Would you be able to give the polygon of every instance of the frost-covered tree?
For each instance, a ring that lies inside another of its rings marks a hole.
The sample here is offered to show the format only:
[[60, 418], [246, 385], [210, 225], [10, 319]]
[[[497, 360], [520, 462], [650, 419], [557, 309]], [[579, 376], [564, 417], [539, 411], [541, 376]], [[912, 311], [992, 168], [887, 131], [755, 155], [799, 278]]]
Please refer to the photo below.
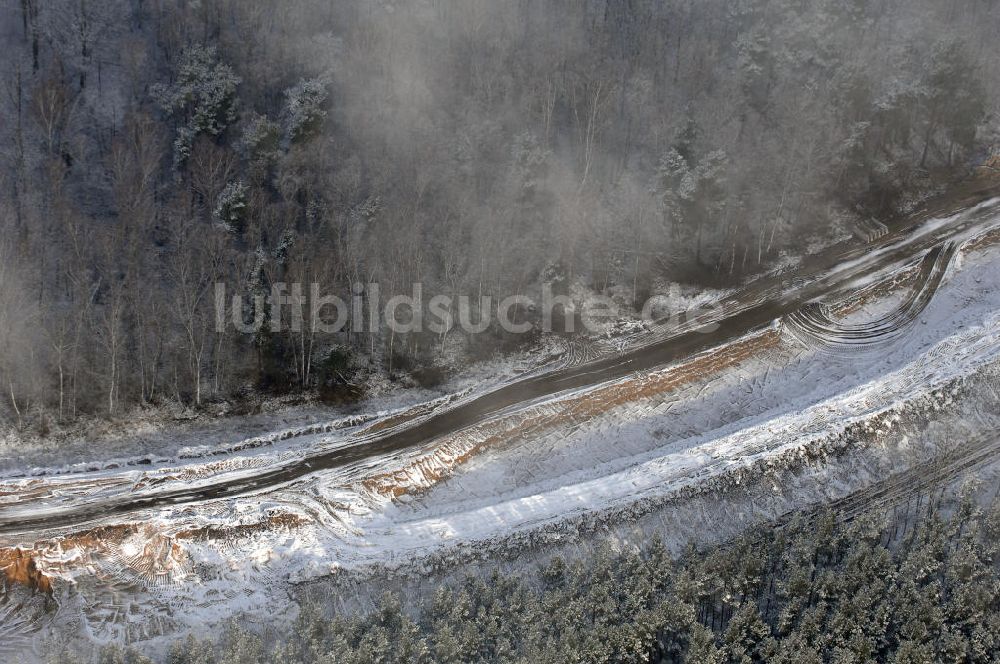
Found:
[[705, 230], [725, 205], [725, 173], [727, 158], [725, 152], [719, 150], [708, 153], [703, 159], [692, 162], [685, 158], [677, 148], [670, 148], [659, 162], [656, 189], [665, 226], [668, 231], [671, 245], [669, 250], [676, 267], [683, 269], [697, 266], [702, 260], [702, 240]]
[[240, 180], [229, 182], [218, 196], [213, 213], [216, 220], [232, 233], [241, 234], [245, 228], [247, 205], [247, 186]]
[[240, 151], [247, 160], [255, 164], [266, 165], [275, 161], [280, 153], [280, 146], [281, 130], [278, 124], [265, 116], [255, 113], [243, 121], [243, 130], [239, 145]]
[[748, 112], [752, 110], [760, 116], [766, 118], [768, 113], [768, 105], [772, 103], [771, 92], [774, 76], [774, 66], [770, 41], [763, 28], [756, 28], [740, 35], [736, 41], [738, 71], [743, 105], [740, 115], [740, 138], [744, 135], [745, 126], [748, 119]]
[[940, 161], [951, 164], [956, 147], [966, 151], [973, 145], [977, 130], [985, 115], [985, 92], [975, 66], [968, 57], [962, 44], [958, 40], [940, 42], [934, 45], [924, 74], [921, 101], [924, 108], [926, 126], [920, 162], [921, 167], [925, 166], [936, 133], [940, 132], [947, 144], [943, 147]]
[[194, 139], [200, 135], [218, 137], [237, 119], [237, 88], [241, 81], [230, 66], [220, 61], [215, 48], [195, 45], [183, 50], [173, 84], [156, 84], [152, 89], [153, 96], [166, 113], [178, 119], [180, 123], [174, 145], [176, 163], [182, 163], [188, 158]]
[[[983, 513], [970, 505], [945, 522], [932, 514], [916, 533], [891, 543], [893, 528], [880, 513], [862, 515], [852, 524], [838, 523], [831, 512], [792, 522], [780, 530], [759, 529], [723, 546], [699, 552], [691, 546], [675, 562], [659, 541], [651, 541], [643, 552], [599, 550], [570, 563], [556, 557], [536, 572], [488, 573], [441, 585], [430, 596], [403, 603], [398, 596], [384, 595], [371, 612], [339, 616], [333, 608], [314, 598], [303, 606], [291, 630], [271, 649], [255, 634], [235, 625], [216, 643], [182, 639], [170, 650], [169, 664], [224, 664], [270, 662], [288, 664], [454, 662], [650, 662], [819, 664], [823, 662], [995, 662], [1000, 654], [1000, 574], [989, 558], [998, 507]], [[980, 589], [960, 597], [962, 586], [973, 582]], [[789, 576], [802, 588], [790, 594]]]
[[294, 86], [285, 91], [285, 99], [284, 114], [286, 138], [290, 143], [306, 140], [319, 132], [327, 115], [326, 105], [328, 97], [327, 83], [321, 78], [302, 79]]

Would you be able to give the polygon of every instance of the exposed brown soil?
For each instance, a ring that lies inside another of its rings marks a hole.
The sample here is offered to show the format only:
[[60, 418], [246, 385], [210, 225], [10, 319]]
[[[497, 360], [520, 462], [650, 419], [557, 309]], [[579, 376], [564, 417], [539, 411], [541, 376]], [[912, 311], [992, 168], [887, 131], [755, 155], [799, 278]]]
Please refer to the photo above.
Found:
[[180, 531], [174, 537], [179, 540], [192, 540], [201, 541], [230, 540], [262, 532], [278, 530], [293, 530], [305, 524], [307, 521], [296, 515], [288, 513], [273, 514], [253, 524], [243, 524], [232, 526], [210, 526]]
[[[188, 559], [182, 543], [186, 541], [204, 541], [231, 540], [262, 532], [295, 529], [304, 524], [306, 520], [289, 513], [276, 513], [254, 523], [231, 526], [208, 526], [183, 530], [173, 534], [162, 532], [147, 524], [128, 524], [104, 526], [36, 543], [30, 548], [13, 547], [0, 549], [0, 568], [8, 585], [19, 585], [51, 595], [53, 588], [53, 579], [39, 568], [38, 560], [53, 560], [65, 558], [73, 561], [72, 565], [99, 564], [100, 560], [115, 557], [130, 568], [136, 576], [149, 580], [171, 576], [184, 567]], [[131, 537], [137, 550], [127, 556], [123, 555], [123, 546]], [[48, 563], [57, 576], [60, 563]]]
[[961, 250], [962, 254], [967, 254], [977, 250], [982, 249], [1000, 243], [1000, 228], [986, 232], [970, 241], [964, 245]]
[[[762, 333], [701, 354], [688, 361], [662, 371], [602, 386], [569, 399], [505, 416], [444, 437], [435, 447], [434, 451], [395, 471], [377, 475], [362, 482], [363, 488], [370, 493], [391, 499], [425, 490], [448, 475], [456, 468], [488, 448], [526, 438], [602, 415], [619, 406], [676, 390], [682, 386], [726, 370], [779, 343], [781, 334], [775, 328]], [[415, 475], [423, 480], [419, 486], [408, 480]]]
[[39, 570], [33, 556], [20, 548], [0, 550], [0, 568], [3, 572], [6, 583], [21, 585], [48, 595], [52, 594], [52, 580]]
[[[365, 490], [382, 497], [393, 498], [425, 490], [448, 475], [451, 471], [488, 447], [540, 434], [544, 431], [601, 415], [618, 406], [668, 392], [702, 377], [718, 373], [743, 361], [752, 355], [777, 344], [781, 335], [772, 329], [762, 334], [698, 356], [689, 361], [667, 370], [625, 382], [600, 387], [572, 399], [560, 402], [558, 414], [538, 408], [504, 417], [446, 437], [431, 454], [422, 457], [403, 468], [370, 478], [362, 483]], [[921, 274], [921, 265], [913, 265], [897, 272], [886, 279], [864, 286], [831, 307], [834, 315], [843, 316], [858, 310], [867, 303], [890, 295], [898, 290], [915, 286]], [[986, 233], [961, 247], [963, 254], [1000, 242], [1000, 228]], [[479, 432], [489, 432], [473, 444], [460, 444]], [[973, 200], [984, 195], [979, 187], [973, 187]], [[420, 485], [408, 481], [415, 476], [422, 478]]]

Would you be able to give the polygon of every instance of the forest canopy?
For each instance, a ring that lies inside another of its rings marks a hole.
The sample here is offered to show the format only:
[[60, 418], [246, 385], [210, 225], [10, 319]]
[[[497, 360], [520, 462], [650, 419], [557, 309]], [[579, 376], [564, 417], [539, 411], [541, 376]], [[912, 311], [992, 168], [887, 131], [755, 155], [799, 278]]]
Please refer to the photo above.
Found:
[[[851, 523], [839, 523], [833, 513], [801, 514], [785, 529], [766, 527], [763, 533], [749, 533], [728, 544], [701, 550], [691, 547], [678, 561], [656, 540], [640, 551], [600, 551], [592, 560], [568, 562], [556, 557], [532, 575], [496, 573], [438, 587], [433, 596], [404, 606], [396, 596], [386, 595], [375, 610], [360, 616], [337, 615], [319, 596], [305, 606], [291, 630], [262, 634], [234, 622], [226, 635], [218, 640], [180, 639], [169, 648], [168, 664], [278, 664], [468, 662], [630, 662], [753, 663], [888, 662], [904, 664], [931, 662], [994, 663], [1000, 655], [1000, 580], [996, 563], [1000, 516], [996, 502], [985, 509], [966, 499], [955, 513], [942, 513], [934, 502], [917, 511], [916, 519], [886, 520], [877, 513], [867, 513]], [[147, 664], [151, 661], [137, 651], [110, 646], [101, 654], [100, 664]], [[53, 657], [52, 664], [77, 664], [72, 652]]]
[[[5, 44], [0, 218], [0, 368], [6, 417], [19, 425], [43, 412], [61, 421], [168, 401], [194, 406], [255, 391], [318, 391], [336, 398], [355, 396], [363, 374], [413, 374], [439, 365], [446, 339], [384, 330], [324, 334], [313, 329], [246, 335], [216, 328], [215, 284], [248, 300], [279, 282], [320, 283], [347, 294], [355, 284], [378, 283], [384, 297], [410, 292], [414, 282], [433, 292], [504, 296], [535, 292], [546, 283], [616, 295], [625, 314], [666, 282], [728, 287], [820, 239], [844, 235], [854, 222], [900, 214], [990, 157], [996, 145], [999, 71], [993, 48], [1000, 16], [994, 2], [916, 0], [630, 0], [323, 2], [80, 0], [25, 0], [1, 13]], [[473, 338], [451, 338], [473, 359], [511, 344], [492, 328]]]

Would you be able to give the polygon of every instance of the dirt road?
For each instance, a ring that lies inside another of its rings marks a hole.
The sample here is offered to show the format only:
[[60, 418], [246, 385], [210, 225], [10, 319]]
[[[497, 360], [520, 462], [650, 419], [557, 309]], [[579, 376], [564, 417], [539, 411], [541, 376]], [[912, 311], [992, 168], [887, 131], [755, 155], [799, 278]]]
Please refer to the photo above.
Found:
[[[437, 438], [528, 403], [566, 391], [588, 387], [636, 373], [648, 371], [728, 343], [801, 309], [812, 301], [837, 293], [864, 277], [905, 261], [921, 259], [925, 254], [963, 234], [988, 225], [1000, 218], [1000, 202], [981, 203], [992, 191], [987, 189], [964, 194], [965, 210], [947, 218], [922, 224], [916, 217], [897, 222], [889, 233], [868, 245], [856, 240], [842, 243], [805, 259], [796, 269], [757, 280], [742, 291], [724, 300], [716, 311], [686, 323], [680, 331], [664, 330], [649, 342], [627, 349], [622, 353], [574, 366], [526, 377], [418, 420], [357, 444], [262, 469], [259, 473], [237, 478], [230, 477], [196, 485], [164, 485], [153, 492], [138, 495], [126, 494], [97, 498], [83, 498], [54, 510], [50, 506], [35, 514], [22, 510], [0, 509], [0, 535], [15, 536], [52, 529], [83, 526], [105, 518], [158, 507], [244, 495], [280, 486], [321, 470], [351, 466], [370, 458], [427, 445]], [[933, 296], [933, 289], [921, 297]]]

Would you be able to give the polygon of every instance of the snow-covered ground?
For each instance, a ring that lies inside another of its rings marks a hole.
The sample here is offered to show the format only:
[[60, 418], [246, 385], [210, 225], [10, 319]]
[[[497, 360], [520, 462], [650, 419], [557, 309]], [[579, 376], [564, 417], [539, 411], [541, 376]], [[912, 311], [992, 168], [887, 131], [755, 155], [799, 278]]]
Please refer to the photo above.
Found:
[[[972, 269], [957, 270], [909, 332], [889, 346], [847, 357], [813, 351], [786, 334], [778, 346], [721, 375], [694, 382], [682, 389], [628, 404], [578, 427], [571, 436], [562, 431], [518, 441], [472, 460], [450, 480], [439, 484], [410, 502], [395, 502], [373, 516], [365, 530], [366, 541], [399, 550], [407, 544], [415, 554], [453, 540], [481, 539], [581, 511], [639, 500], [649, 495], [675, 492], [678, 488], [782, 452], [804, 448], [905, 401], [930, 392], [997, 359], [1000, 349], [1000, 295], [995, 287], [1000, 270], [1000, 256], [993, 254]], [[864, 318], [866, 310], [858, 310], [851, 318]]]
[[[945, 411], [960, 397], [962, 381], [1000, 363], [1000, 251], [989, 245], [954, 257], [938, 291], [912, 323], [889, 343], [837, 354], [790, 333], [781, 323], [710, 353], [658, 371], [576, 391], [516, 409], [414, 449], [307, 476], [253, 495], [147, 510], [140, 518], [110, 519], [104, 531], [5, 537], [2, 543], [30, 549], [41, 570], [55, 579], [59, 611], [34, 618], [9, 634], [30, 643], [37, 639], [26, 632], [47, 626], [97, 640], [147, 640], [182, 629], [204, 630], [235, 611], [270, 619], [290, 618], [289, 588], [331, 575], [364, 577], [387, 569], [425, 571], [442, 564], [545, 541], [559, 543], [582, 522], [628, 528], [643, 520], [666, 524], [665, 505], [685, 517], [687, 526], [670, 533], [676, 546], [697, 534], [697, 519], [732, 511], [749, 514], [740, 523], [773, 516], [820, 497], [845, 494], [878, 480], [879, 454], [899, 469], [925, 460], [943, 445], [942, 424], [900, 432], [904, 423]], [[4, 514], [51, 509], [82, 496], [151, 491], [166, 482], [212, 482], [223, 474], [251, 474], [318, 449], [330, 449], [372, 436], [376, 419], [330, 421], [251, 439], [249, 444], [186, 445], [141, 469], [106, 466], [97, 472], [0, 479], [0, 508]], [[896, 292], [862, 303], [839, 322], [857, 324], [885, 316], [906, 299]], [[960, 437], [991, 435], [999, 423], [992, 416], [975, 417], [962, 412]], [[491, 385], [484, 380], [425, 408], [407, 411], [413, 404], [394, 404], [417, 419]], [[717, 497], [741, 484], [772, 498], [749, 506]], [[799, 471], [793, 488], [779, 484], [776, 468]], [[919, 232], [930, 233], [943, 222], [933, 221]], [[891, 454], [884, 440], [896, 430]]]
[[114, 426], [58, 438], [23, 435], [0, 437], [0, 478], [90, 472], [104, 468], [155, 467], [176, 463], [199, 456], [213, 456], [258, 446], [263, 441], [280, 439], [286, 432], [293, 432], [300, 447], [314, 441], [298, 439], [301, 432], [325, 424], [336, 425], [337, 430], [350, 431], [352, 422], [359, 425], [388, 417], [433, 400], [482, 389], [534, 369], [552, 357], [556, 349], [546, 346], [502, 358], [497, 358], [470, 365], [436, 388], [402, 387], [384, 380], [370, 389], [372, 396], [349, 406], [333, 406], [316, 403], [285, 405], [279, 400], [269, 403], [263, 412], [250, 415], [201, 416], [180, 407], [132, 413]]

